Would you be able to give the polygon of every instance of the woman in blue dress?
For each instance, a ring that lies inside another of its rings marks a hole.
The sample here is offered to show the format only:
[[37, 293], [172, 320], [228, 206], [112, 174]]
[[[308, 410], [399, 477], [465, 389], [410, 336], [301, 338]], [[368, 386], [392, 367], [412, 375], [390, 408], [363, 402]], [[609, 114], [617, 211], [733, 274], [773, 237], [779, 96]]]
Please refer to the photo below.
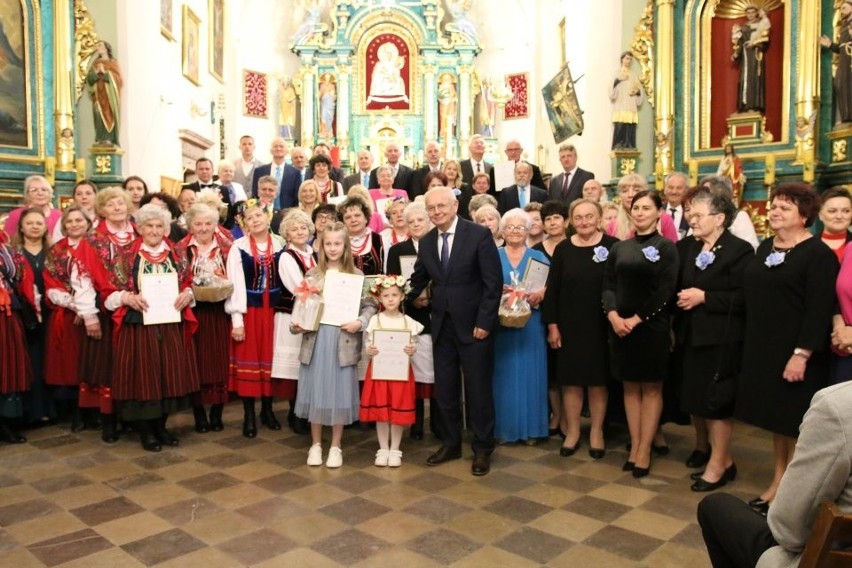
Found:
[[[532, 316], [523, 328], [498, 327], [495, 339], [495, 367], [493, 378], [495, 413], [495, 438], [502, 443], [522, 441], [531, 446], [548, 436], [547, 363], [547, 349], [545, 328], [539, 308], [544, 295], [544, 289], [527, 290], [527, 300], [532, 310]], [[542, 252], [526, 247], [526, 240], [532, 221], [528, 213], [518, 208], [506, 212], [499, 223], [505, 242], [504, 247], [498, 249], [502, 267], [504, 286], [512, 286], [512, 272], [517, 273], [517, 279], [523, 281], [530, 263], [534, 260], [549, 266], [548, 258]]]

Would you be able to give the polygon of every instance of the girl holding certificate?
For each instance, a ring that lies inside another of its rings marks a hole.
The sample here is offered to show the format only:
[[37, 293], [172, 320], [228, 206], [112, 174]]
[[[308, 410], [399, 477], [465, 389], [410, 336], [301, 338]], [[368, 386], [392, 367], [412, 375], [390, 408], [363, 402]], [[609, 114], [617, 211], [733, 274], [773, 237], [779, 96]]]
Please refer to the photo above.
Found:
[[[195, 398], [193, 409], [196, 432], [223, 431], [222, 415], [224, 404], [228, 402], [228, 354], [230, 343], [230, 319], [224, 310], [224, 296], [228, 289], [220, 286], [222, 295], [205, 298], [200, 292], [193, 310], [198, 320], [198, 331], [194, 337], [197, 350], [197, 364], [200, 378], [201, 390]], [[225, 264], [232, 242], [225, 230], [219, 227], [219, 212], [214, 206], [199, 202], [190, 207], [185, 213], [189, 234], [174, 246], [180, 257], [189, 268], [193, 276], [193, 284], [212, 290], [214, 282], [220, 282], [225, 279]], [[209, 420], [204, 405], [210, 405]]]
[[[307, 466], [318, 466], [322, 464], [322, 426], [327, 425], [332, 427], [331, 447], [325, 465], [330, 468], [342, 467], [341, 439], [344, 425], [357, 421], [360, 404], [358, 387], [357, 364], [361, 357], [362, 332], [376, 310], [373, 298], [360, 298], [357, 318], [339, 325], [320, 323], [318, 331], [307, 331], [296, 325], [292, 326], [293, 331], [304, 333], [300, 353], [299, 387], [296, 400], [296, 416], [310, 420], [312, 444], [308, 453]], [[320, 245], [318, 264], [306, 273], [306, 278], [311, 279], [324, 294], [326, 300], [336, 292], [324, 289], [331, 270], [347, 275], [363, 275], [355, 266], [345, 226], [339, 222], [328, 225], [318, 238]]]
[[[401, 467], [402, 453], [399, 449], [404, 427], [415, 423], [415, 388], [413, 368], [409, 360], [416, 350], [410, 338], [423, 332], [423, 325], [399, 311], [408, 287], [403, 276], [387, 275], [373, 282], [370, 292], [379, 299], [383, 311], [371, 318], [366, 330], [371, 343], [366, 350], [371, 359], [367, 371], [361, 399], [360, 422], [376, 422], [376, 430], [380, 448], [376, 454], [374, 465], [381, 467]], [[387, 359], [383, 364], [387, 372], [376, 371], [377, 358], [380, 354]], [[385, 340], [380, 341], [380, 334], [386, 331], [397, 332], [404, 345], [392, 341], [395, 333], [385, 334]], [[382, 353], [386, 350], [399, 350], [395, 353]], [[402, 368], [394, 370], [398, 366]]]
[[[168, 211], [154, 204], [147, 204], [137, 211], [136, 218], [141, 235], [117, 261], [105, 294], [104, 307], [114, 312], [115, 332], [112, 394], [124, 420], [134, 423], [145, 451], [159, 452], [163, 445], [178, 446], [178, 440], [164, 428], [169, 413], [191, 407], [191, 395], [200, 389], [193, 337], [198, 322], [188, 307], [193, 300], [191, 273], [165, 237], [170, 227], [171, 217]], [[113, 337], [104, 337], [105, 341], [113, 342]]]
[[272, 399], [276, 397], [292, 400], [295, 395], [295, 382], [272, 380], [274, 329], [274, 309], [279, 303], [282, 291], [278, 268], [283, 249], [283, 243], [270, 232], [270, 218], [262, 201], [248, 199], [240, 222], [246, 235], [234, 241], [227, 258], [227, 274], [234, 286], [233, 294], [225, 303], [225, 310], [232, 318], [229, 390], [236, 392], [243, 399], [244, 411], [243, 435], [249, 439], [257, 436], [255, 397], [262, 397], [262, 421], [271, 429], [281, 429], [272, 411]]

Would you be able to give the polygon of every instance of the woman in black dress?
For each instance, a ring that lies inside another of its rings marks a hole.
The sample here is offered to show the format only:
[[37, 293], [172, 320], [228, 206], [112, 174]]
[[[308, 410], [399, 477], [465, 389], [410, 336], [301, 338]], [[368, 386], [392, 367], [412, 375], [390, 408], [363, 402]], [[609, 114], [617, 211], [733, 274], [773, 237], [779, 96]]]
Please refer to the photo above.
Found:
[[[561, 456], [571, 456], [580, 444], [580, 419], [583, 403], [583, 388], [588, 388], [591, 423], [589, 455], [596, 460], [605, 456], [605, 444], [603, 426], [607, 403], [607, 383], [609, 376], [607, 333], [607, 322], [599, 306], [602, 290], [603, 274], [610, 248], [618, 241], [602, 232], [600, 225], [602, 210], [600, 204], [584, 199], [573, 201], [568, 218], [577, 232], [554, 249], [543, 306], [543, 316], [548, 328], [548, 342], [555, 355], [554, 384], [561, 387], [564, 419], [567, 428], [565, 441], [560, 451]], [[549, 236], [552, 228], [550, 202], [546, 202], [542, 210]]]
[[603, 307], [611, 326], [610, 339], [614, 376], [623, 383], [625, 411], [631, 438], [630, 455], [623, 468], [637, 478], [648, 475], [650, 467], [651, 447], [662, 410], [662, 385], [668, 374], [670, 338], [669, 314], [666, 307], [675, 290], [677, 278], [677, 253], [674, 243], [658, 233], [656, 229], [662, 209], [661, 199], [655, 191], [645, 190], [636, 194], [632, 201], [630, 213], [636, 236], [614, 244], [605, 267], [602, 298]]
[[732, 427], [733, 401], [726, 408], [709, 408], [707, 402], [708, 388], [716, 372], [725, 380], [732, 380], [738, 374], [742, 351], [744, 316], [742, 277], [745, 266], [754, 255], [749, 243], [732, 235], [728, 230], [736, 212], [733, 201], [704, 187], [688, 192], [685, 202], [689, 208], [688, 217], [693, 236], [678, 243], [680, 265], [677, 304], [681, 311], [677, 314], [675, 328], [678, 347], [683, 359], [683, 384], [681, 400], [682, 409], [697, 418], [706, 420], [710, 441], [710, 458], [703, 473], [694, 474], [697, 478], [691, 489], [698, 492], [712, 491], [733, 480], [736, 474], [736, 467], [730, 454]]
[[763, 513], [774, 498], [780, 480], [793, 456], [800, 423], [814, 394], [828, 384], [829, 365], [828, 346], [835, 300], [834, 286], [839, 266], [835, 254], [808, 230], [816, 218], [820, 203], [819, 197], [809, 185], [802, 183], [786, 183], [775, 188], [770, 197], [769, 225], [776, 235], [763, 241], [744, 271], [744, 292], [746, 311], [744, 354], [734, 417], [774, 433], [774, 470], [773, 482], [760, 496], [749, 503]]
[[384, 256], [382, 239], [380, 234], [370, 230], [369, 225], [372, 214], [368, 204], [359, 198], [350, 196], [345, 199], [338, 207], [338, 213], [347, 229], [355, 265], [366, 276], [383, 274], [383, 262]]

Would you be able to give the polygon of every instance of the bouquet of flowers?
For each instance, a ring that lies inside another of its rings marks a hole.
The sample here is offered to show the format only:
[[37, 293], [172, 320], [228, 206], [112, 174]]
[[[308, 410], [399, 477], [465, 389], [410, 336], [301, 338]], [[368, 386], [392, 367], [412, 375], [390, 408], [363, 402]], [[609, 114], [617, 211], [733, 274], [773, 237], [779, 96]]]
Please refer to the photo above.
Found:
[[202, 258], [195, 264], [192, 285], [192, 290], [196, 301], [203, 302], [219, 302], [228, 298], [232, 293], [234, 288], [232, 283], [224, 277], [224, 270], [217, 258]]
[[510, 276], [512, 283], [510, 286], [504, 286], [504, 290], [498, 310], [499, 320], [500, 324], [505, 327], [522, 328], [526, 325], [531, 316], [531, 309], [527, 299], [527, 292], [521, 283], [518, 271], [511, 271]]
[[305, 330], [314, 331], [318, 330], [322, 316], [323, 302], [321, 294], [321, 290], [318, 284], [316, 276], [312, 275], [306, 277], [297, 287], [294, 293], [294, 304], [291, 319], [292, 325], [297, 325]]

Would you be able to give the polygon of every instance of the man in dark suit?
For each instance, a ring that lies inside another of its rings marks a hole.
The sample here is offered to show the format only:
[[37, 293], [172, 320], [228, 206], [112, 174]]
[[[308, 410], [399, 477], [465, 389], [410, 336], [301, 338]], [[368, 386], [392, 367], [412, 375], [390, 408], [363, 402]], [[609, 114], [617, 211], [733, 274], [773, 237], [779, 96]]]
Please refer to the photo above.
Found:
[[690, 229], [689, 224], [684, 214], [683, 200], [688, 184], [688, 177], [683, 172], [673, 172], [666, 177], [664, 190], [666, 201], [664, 212], [672, 217], [674, 225], [678, 232], [678, 240], [683, 239]]
[[[345, 176], [341, 168], [336, 167], [332, 165], [329, 174], [329, 178], [336, 182], [343, 184]], [[313, 155], [323, 154], [331, 160], [331, 154], [330, 149], [327, 144], [320, 142], [314, 146]], [[305, 179], [313, 179], [313, 171], [309, 168], [305, 175]]]
[[[276, 198], [281, 208], [291, 207], [297, 204], [297, 196], [298, 184], [293, 188], [293, 179], [296, 174], [292, 167], [285, 163], [288, 150], [286, 141], [280, 136], [272, 139], [270, 150], [272, 157], [272, 162], [255, 168], [252, 180], [251, 191], [251, 197], [258, 197], [258, 183], [261, 178], [271, 175], [279, 180], [279, 189]], [[288, 180], [285, 188], [285, 180]]]
[[[405, 190], [410, 197], [412, 194], [412, 186], [414, 175], [414, 170], [400, 163], [401, 151], [400, 146], [394, 142], [389, 142], [385, 148], [385, 153], [386, 163], [394, 169], [395, 174], [393, 188]], [[370, 175], [370, 182], [369, 189], [374, 189], [378, 188], [377, 169], [373, 169]]]
[[485, 140], [482, 135], [476, 134], [471, 137], [469, 144], [469, 152], [470, 158], [460, 161], [462, 180], [466, 185], [472, 185], [474, 176], [478, 173], [484, 173], [489, 174], [492, 168], [491, 164], [484, 161], [485, 145]]
[[503, 284], [501, 263], [489, 229], [458, 217], [458, 203], [451, 188], [434, 188], [426, 194], [426, 209], [435, 228], [422, 238], [411, 281], [412, 289], [408, 297], [410, 302], [422, 307], [428, 302], [417, 298], [430, 282], [432, 287], [431, 303], [433, 350], [435, 366], [435, 396], [439, 411], [439, 428], [442, 438], [442, 447], [427, 459], [427, 465], [436, 465], [461, 457], [460, 366], [463, 371], [466, 400], [473, 437], [472, 447], [474, 455], [471, 471], [473, 475], [486, 475], [490, 469], [490, 456], [494, 448], [494, 410], [492, 386], [493, 361], [494, 357], [492, 332], [497, 324], [497, 313]]
[[202, 189], [209, 188], [215, 191], [220, 187], [213, 173], [213, 164], [211, 160], [205, 157], [196, 160], [195, 169], [196, 181], [182, 185], [182, 189], [191, 189], [197, 192]]
[[[508, 161], [511, 161], [517, 164], [522, 159], [523, 147], [516, 138], [507, 142], [504, 151]], [[545, 186], [540, 169], [534, 164], [527, 162], [532, 169], [531, 184], [539, 188], [544, 188]], [[495, 173], [492, 167], [489, 173], [491, 180], [491, 191], [493, 192], [498, 190], [495, 179]]]
[[532, 175], [531, 165], [524, 161], [519, 161], [515, 167], [515, 184], [502, 190], [499, 194], [498, 209], [501, 215], [513, 208], [522, 208], [531, 202], [536, 202], [543, 203], [548, 200], [547, 192], [543, 189], [530, 184], [530, 179]]
[[359, 184], [367, 188], [369, 187], [370, 172], [372, 168], [373, 160], [372, 154], [367, 150], [362, 150], [358, 153], [357, 160], [358, 170], [351, 175], [344, 178], [343, 185], [344, 194], [348, 194], [349, 189], [353, 186]]
[[440, 144], [436, 141], [428, 141], [424, 148], [424, 155], [426, 160], [426, 164], [420, 168], [416, 169], [409, 195], [412, 200], [419, 195], [425, 194], [424, 182], [427, 175], [432, 172], [441, 172], [441, 149]]
[[559, 200], [569, 205], [575, 200], [583, 197], [583, 187], [586, 181], [594, 179], [594, 173], [582, 169], [577, 166], [577, 150], [572, 144], [564, 144], [559, 147], [559, 159], [564, 171], [552, 178], [549, 189], [549, 199]]

